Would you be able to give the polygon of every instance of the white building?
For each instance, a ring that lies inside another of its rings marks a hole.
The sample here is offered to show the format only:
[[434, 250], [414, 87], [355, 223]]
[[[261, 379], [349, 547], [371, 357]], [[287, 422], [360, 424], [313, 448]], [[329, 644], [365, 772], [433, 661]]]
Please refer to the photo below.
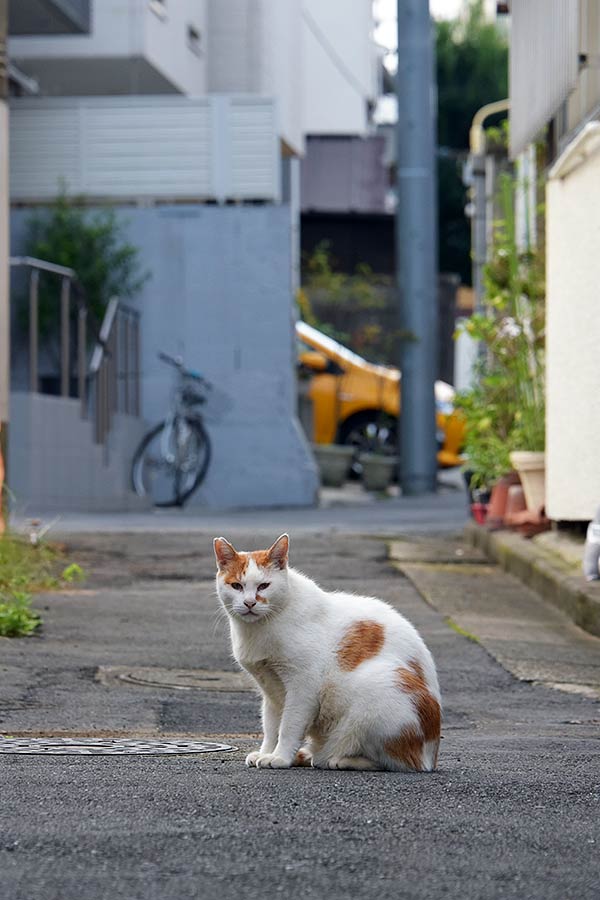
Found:
[[596, 0], [511, 0], [510, 121], [511, 153], [515, 159], [524, 153], [532, 141], [544, 140], [549, 167], [546, 194], [546, 303], [547, 408], [546, 447], [547, 513], [554, 520], [590, 520], [600, 504], [600, 364], [600, 318], [598, 305], [600, 218], [600, 169], [598, 151], [600, 144], [600, 73], [597, 62], [600, 51], [600, 3]]
[[[296, 417], [295, 344], [293, 337], [293, 292], [299, 257], [299, 162], [306, 132], [362, 136], [369, 130], [369, 107], [376, 95], [376, 54], [371, 35], [370, 0], [352, 0], [351, 15], [340, 0], [105, 0], [93, 2], [89, 35], [13, 36], [9, 52], [22, 71], [40, 84], [37, 98], [16, 98], [12, 107], [11, 197], [20, 208], [12, 213], [14, 253], [21, 252], [29, 207], [49, 202], [65, 181], [71, 194], [83, 194], [90, 204], [112, 202], [151, 277], [135, 300], [141, 313], [142, 413], [149, 422], [163, 418], [169, 399], [170, 373], [156, 359], [159, 350], [181, 355], [233, 398], [234, 411], [209, 427], [215, 450], [206, 481], [194, 500], [213, 507], [302, 505], [314, 502], [318, 474]], [[66, 477], [60, 481], [61, 503], [70, 489], [72, 504], [81, 504], [90, 485]], [[31, 482], [23, 462], [20, 485], [25, 499]], [[29, 410], [31, 397], [21, 392], [14, 409]], [[22, 438], [13, 458], [24, 457]], [[57, 465], [64, 456], [57, 440]], [[90, 448], [78, 447], [82, 461]]]
[[77, 35], [22, 35], [11, 37], [9, 44], [9, 54], [22, 70], [39, 81], [42, 94], [49, 95], [148, 94], [169, 93], [200, 94], [206, 91], [205, 0], [96, 0], [91, 6], [90, 33]]
[[371, 111], [380, 92], [379, 74], [381, 62], [373, 37], [373, 19], [372, 0], [353, 0], [352, 4], [344, 0], [304, 0], [302, 14], [302, 36], [304, 56], [304, 69], [303, 120], [305, 133], [313, 135], [366, 135], [371, 129]]
[[99, 0], [91, 5], [90, 33], [75, 35], [20, 35], [10, 38], [9, 55], [25, 74], [37, 79], [42, 95], [71, 96], [178, 93], [196, 97], [209, 93], [250, 94], [277, 98], [280, 131], [284, 155], [302, 155], [305, 134], [364, 135], [370, 130], [370, 111], [377, 97], [379, 60], [373, 37], [372, 0], [353, 0], [350, 9], [346, 0]]

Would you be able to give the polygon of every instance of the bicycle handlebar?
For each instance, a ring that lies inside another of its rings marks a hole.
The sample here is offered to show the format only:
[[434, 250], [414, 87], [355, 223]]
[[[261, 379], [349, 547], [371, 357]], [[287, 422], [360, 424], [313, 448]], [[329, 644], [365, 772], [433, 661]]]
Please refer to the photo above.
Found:
[[180, 357], [176, 358], [169, 355], [161, 351], [158, 354], [158, 358], [162, 361], [176, 368], [181, 370], [183, 367], [183, 362]]
[[182, 357], [173, 357], [161, 351], [157, 354], [159, 359], [169, 365], [175, 368], [185, 376], [192, 378], [203, 383], [207, 386], [211, 385], [200, 373], [184, 368]]

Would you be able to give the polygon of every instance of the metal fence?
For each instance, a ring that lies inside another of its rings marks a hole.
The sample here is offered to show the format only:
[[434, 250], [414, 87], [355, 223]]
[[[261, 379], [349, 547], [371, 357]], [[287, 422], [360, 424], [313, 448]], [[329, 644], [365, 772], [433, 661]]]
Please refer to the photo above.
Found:
[[[41, 394], [39, 361], [40, 355], [40, 276], [45, 273], [60, 280], [59, 319], [60, 396], [67, 398], [75, 396], [80, 402], [80, 414], [83, 419], [92, 419], [94, 423], [94, 439], [96, 443], [106, 445], [114, 414], [118, 412], [139, 417], [141, 405], [140, 392], [140, 314], [113, 297], [109, 302], [88, 363], [88, 345], [96, 332], [84, 291], [73, 269], [31, 257], [10, 257], [11, 268], [25, 268], [29, 273], [29, 391]], [[76, 334], [72, 336], [73, 312], [76, 312]]]

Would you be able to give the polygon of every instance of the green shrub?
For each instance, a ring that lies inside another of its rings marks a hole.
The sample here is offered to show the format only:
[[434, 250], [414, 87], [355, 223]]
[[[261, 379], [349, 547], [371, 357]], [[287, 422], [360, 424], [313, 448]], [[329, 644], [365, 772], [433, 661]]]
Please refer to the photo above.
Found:
[[[137, 294], [149, 276], [141, 271], [137, 248], [127, 241], [123, 226], [112, 209], [88, 210], [81, 203], [62, 192], [50, 206], [33, 214], [27, 221], [25, 254], [74, 269], [84, 290], [89, 307], [97, 322], [101, 321], [107, 304], [113, 295], [125, 300]], [[60, 282], [59, 278], [43, 276], [40, 279], [39, 322], [41, 335], [51, 335], [58, 329]]]
[[86, 576], [81, 567], [73, 563], [65, 567], [59, 550], [43, 542], [33, 545], [28, 541], [11, 534], [0, 535], [0, 637], [20, 637], [30, 635], [41, 623], [41, 619], [37, 612], [30, 608], [33, 592], [45, 590], [54, 590], [63, 583], [70, 583], [81, 580]]
[[462, 409], [466, 422], [465, 449], [473, 476], [472, 487], [490, 487], [499, 477], [511, 470], [509, 455], [512, 450], [542, 451], [545, 443], [545, 295], [543, 247], [518, 249], [515, 236], [514, 197], [515, 182], [513, 176], [503, 175], [500, 181], [500, 203], [502, 218], [496, 225], [493, 257], [485, 270], [485, 312], [473, 315], [463, 326], [468, 334], [479, 342], [481, 349], [475, 387], [457, 396], [457, 403]]

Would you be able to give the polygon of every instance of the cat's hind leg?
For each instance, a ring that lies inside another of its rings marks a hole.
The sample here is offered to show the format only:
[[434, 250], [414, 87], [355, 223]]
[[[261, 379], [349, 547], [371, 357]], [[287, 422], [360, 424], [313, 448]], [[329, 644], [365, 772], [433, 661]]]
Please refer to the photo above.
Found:
[[369, 755], [369, 751], [363, 740], [360, 732], [348, 726], [347, 721], [341, 721], [315, 754], [313, 765], [318, 768], [335, 769], [372, 770], [381, 768]]
[[311, 767], [313, 764], [313, 756], [312, 751], [309, 745], [304, 745], [298, 750], [292, 763], [292, 766], [297, 767]]
[[341, 757], [330, 757], [327, 761], [326, 766], [328, 769], [349, 770], [358, 770], [362, 771], [369, 770], [376, 770], [380, 767], [374, 761], [363, 756], [343, 756]]

